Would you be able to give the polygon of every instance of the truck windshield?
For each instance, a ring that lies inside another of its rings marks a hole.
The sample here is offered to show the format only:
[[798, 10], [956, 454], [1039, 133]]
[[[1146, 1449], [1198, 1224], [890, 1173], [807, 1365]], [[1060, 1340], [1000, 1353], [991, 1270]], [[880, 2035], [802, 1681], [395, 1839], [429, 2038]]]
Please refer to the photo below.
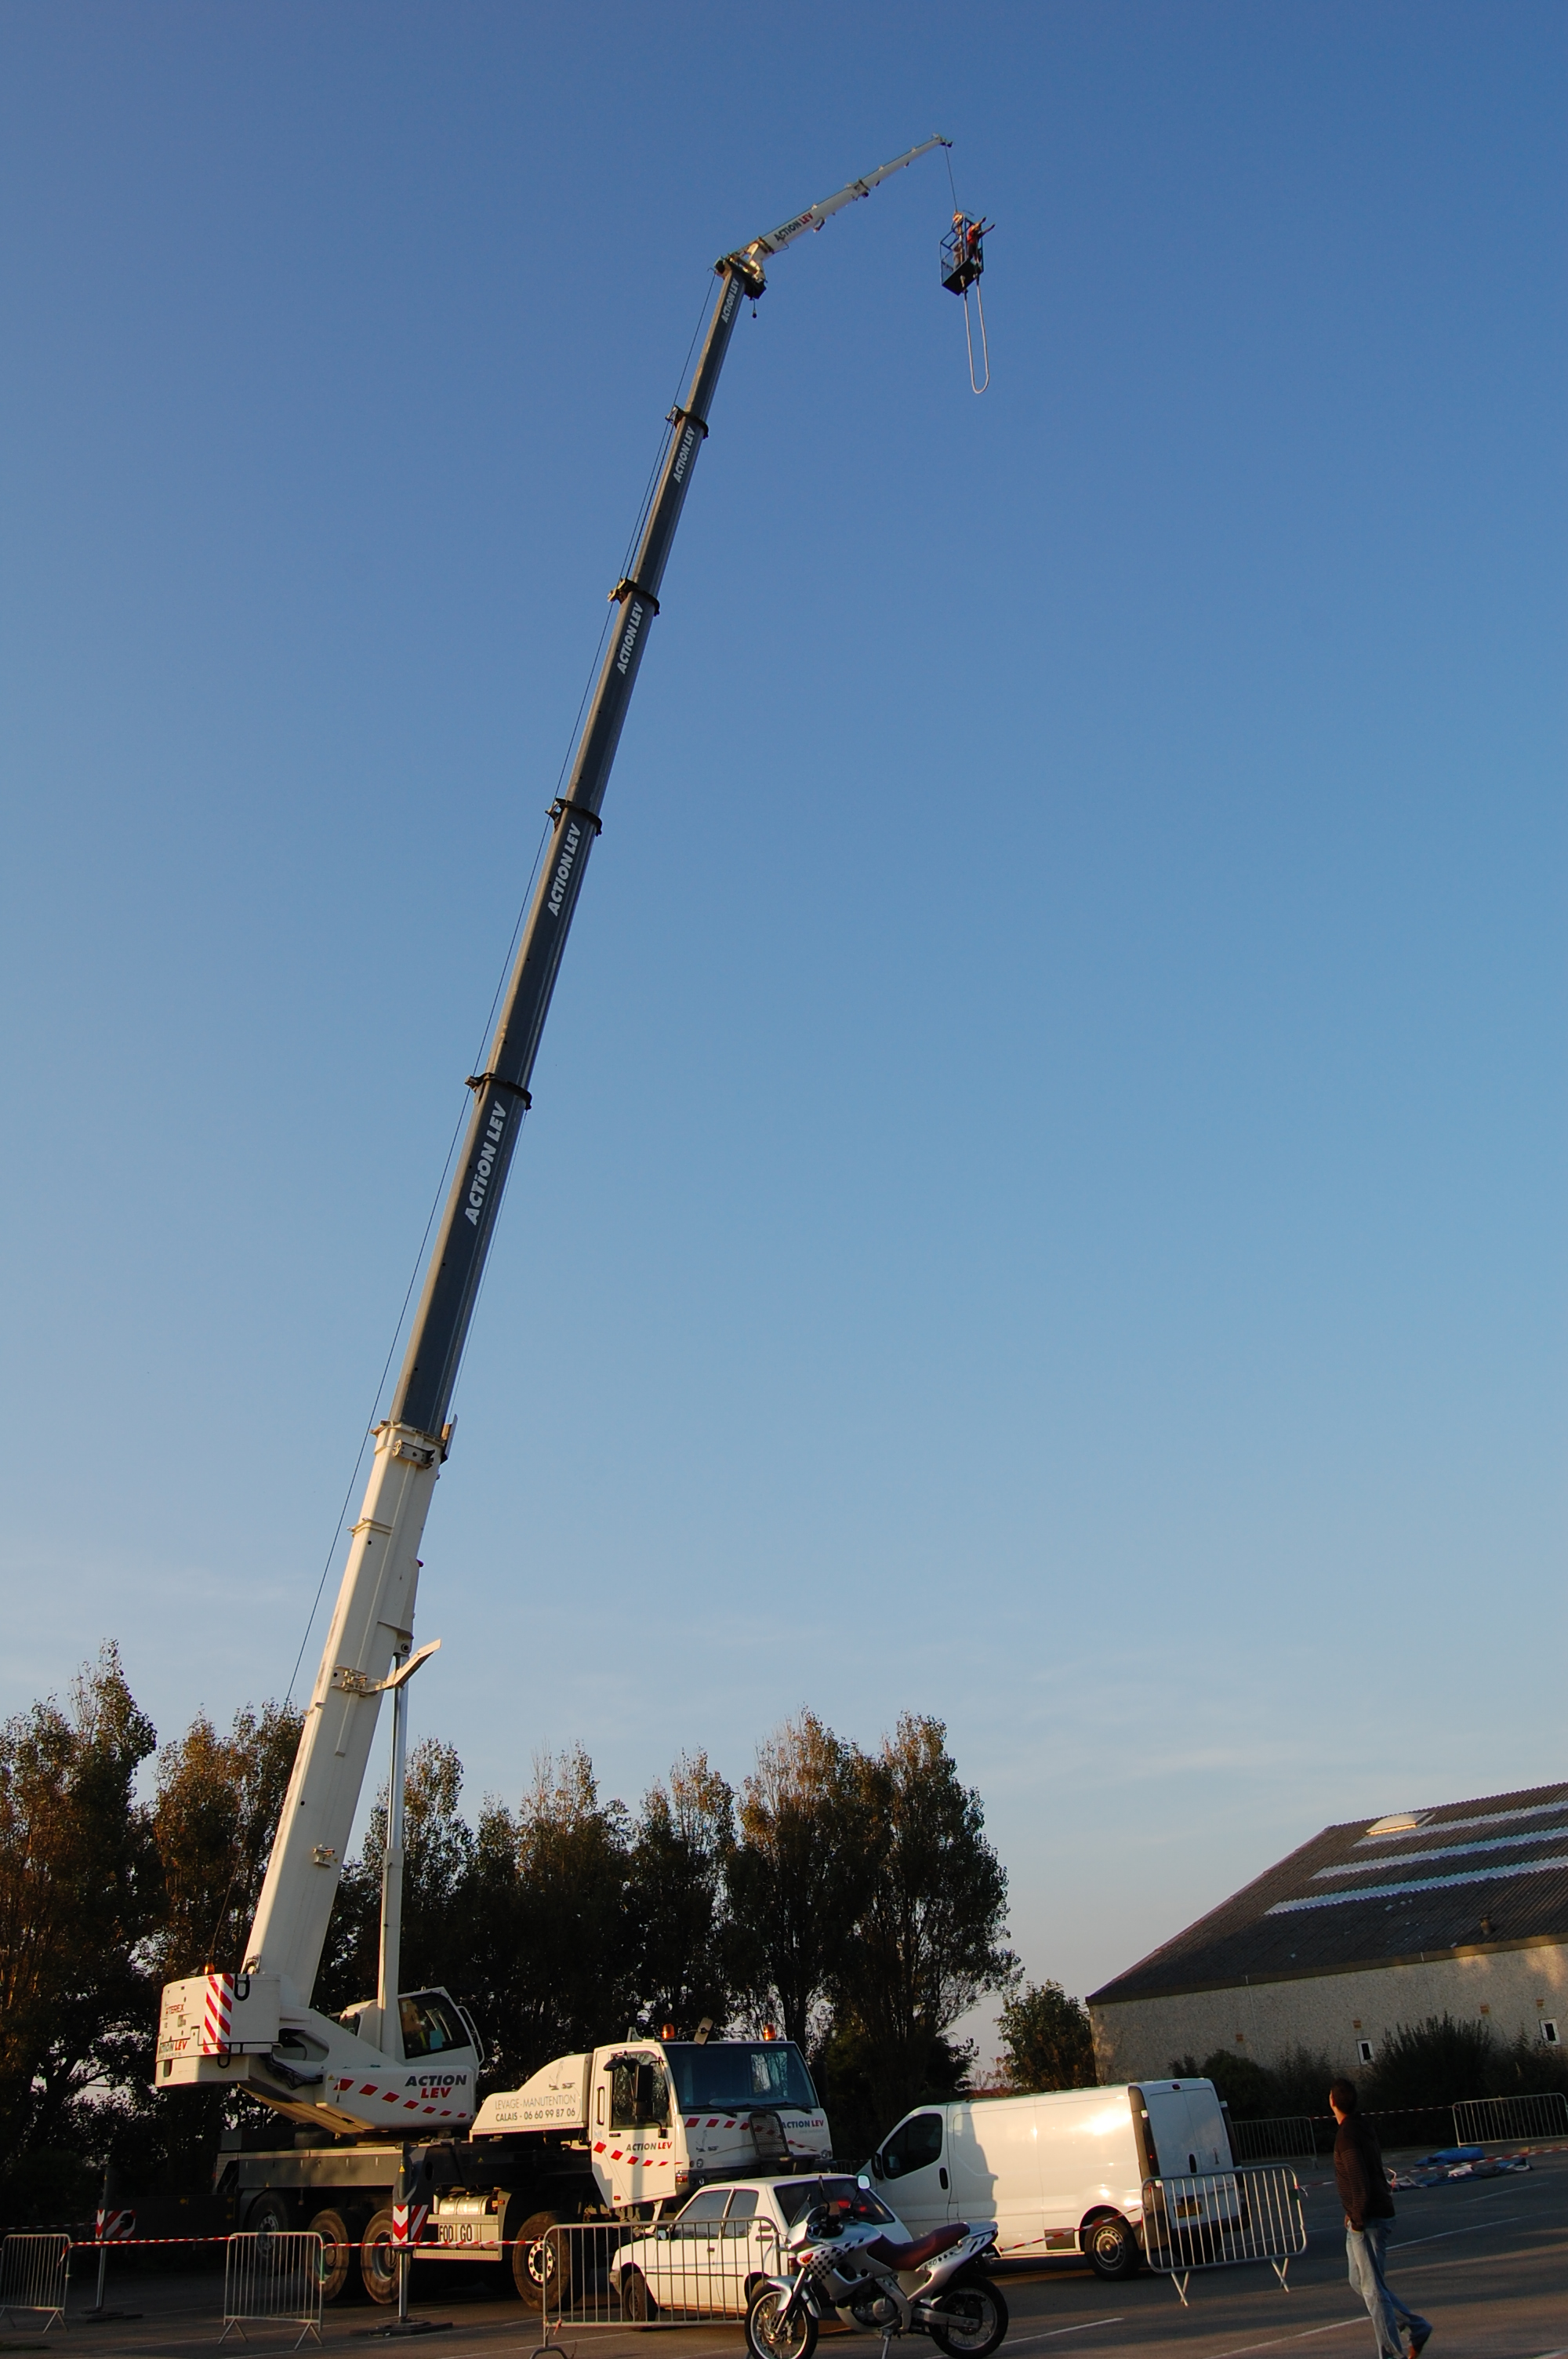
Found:
[[793, 2042], [722, 2042], [708, 2044], [665, 2043], [665, 2050], [674, 2081], [677, 2104], [683, 2111], [720, 2107], [730, 2110], [783, 2104], [797, 2109], [815, 2110], [818, 2102], [803, 2058]]

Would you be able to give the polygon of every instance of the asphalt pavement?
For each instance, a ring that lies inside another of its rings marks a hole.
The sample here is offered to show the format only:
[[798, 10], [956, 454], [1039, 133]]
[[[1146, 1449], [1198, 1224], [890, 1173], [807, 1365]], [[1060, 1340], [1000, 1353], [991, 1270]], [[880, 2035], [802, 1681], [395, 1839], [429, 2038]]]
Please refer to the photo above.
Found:
[[[1012, 2317], [1000, 2358], [1053, 2359], [1081, 2348], [1087, 2359], [1169, 2354], [1169, 2359], [1376, 2359], [1370, 2322], [1346, 2279], [1343, 2224], [1331, 2178], [1322, 2164], [1303, 2172], [1309, 2244], [1281, 2291], [1267, 2264], [1195, 2273], [1184, 2308], [1169, 2279], [1146, 2272], [1108, 2286], [1076, 2261], [1004, 2268], [999, 2274]], [[1537, 2156], [1529, 2174], [1400, 2192], [1389, 2266], [1393, 2287], [1435, 2326], [1428, 2359], [1568, 2359], [1568, 2151]], [[82, 2254], [73, 2275], [67, 2326], [44, 2338], [22, 2318], [0, 2322], [0, 2353], [67, 2349], [120, 2359], [188, 2359], [215, 2351], [222, 2330], [222, 2270], [156, 2274], [111, 2259], [106, 2309], [141, 2314], [85, 2321], [95, 2286], [95, 2264]], [[413, 2316], [437, 2326], [405, 2346], [427, 2359], [534, 2353], [541, 2343], [538, 2321], [512, 2297], [499, 2296], [492, 2273], [430, 2266], [414, 2271]], [[739, 2325], [584, 2328], [566, 2321], [556, 2340], [568, 2359], [738, 2359], [744, 2347]], [[324, 2313], [323, 2344], [345, 2359], [398, 2346], [381, 2335], [386, 2314], [362, 2303], [340, 2303]], [[292, 2349], [296, 2330], [250, 2324], [224, 2346], [268, 2359]], [[878, 2337], [838, 2332], [823, 2339], [846, 2359], [881, 2359]]]

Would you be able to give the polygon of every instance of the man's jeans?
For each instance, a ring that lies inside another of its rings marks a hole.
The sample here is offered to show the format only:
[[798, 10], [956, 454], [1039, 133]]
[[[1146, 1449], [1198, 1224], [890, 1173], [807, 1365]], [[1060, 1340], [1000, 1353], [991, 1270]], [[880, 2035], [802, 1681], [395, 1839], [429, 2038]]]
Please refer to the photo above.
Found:
[[1431, 2333], [1429, 2323], [1400, 2302], [1387, 2283], [1384, 2263], [1390, 2224], [1387, 2218], [1370, 2221], [1365, 2230], [1347, 2229], [1346, 2237], [1349, 2280], [1364, 2300], [1379, 2340], [1379, 2352], [1389, 2359], [1405, 2359], [1400, 2337], [1400, 2323], [1412, 2338]]

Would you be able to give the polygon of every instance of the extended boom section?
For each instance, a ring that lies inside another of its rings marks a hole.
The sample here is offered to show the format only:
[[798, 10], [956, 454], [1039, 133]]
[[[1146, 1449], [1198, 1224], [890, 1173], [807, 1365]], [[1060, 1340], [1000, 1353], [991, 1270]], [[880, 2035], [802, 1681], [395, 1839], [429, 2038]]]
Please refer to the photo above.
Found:
[[422, 1526], [449, 1433], [449, 1411], [555, 984], [600, 821], [599, 816], [682, 506], [707, 428], [706, 415], [745, 289], [738, 272], [726, 272], [691, 388], [676, 426], [633, 571], [614, 592], [619, 607], [566, 790], [553, 809], [554, 828], [483, 1073], [470, 1078], [475, 1101], [388, 1419], [377, 1430], [374, 1464], [285, 1808], [285, 1837], [274, 1850], [253, 1931], [246, 1970], [281, 1975], [307, 1997], [323, 1949], [337, 1879], [362, 1785], [381, 1690], [395, 1651], [411, 1638]]

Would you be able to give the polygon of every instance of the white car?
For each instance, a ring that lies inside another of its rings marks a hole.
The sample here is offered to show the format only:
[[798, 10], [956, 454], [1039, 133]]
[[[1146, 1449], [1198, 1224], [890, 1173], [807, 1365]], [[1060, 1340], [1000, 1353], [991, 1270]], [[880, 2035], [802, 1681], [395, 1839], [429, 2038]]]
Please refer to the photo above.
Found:
[[875, 2223], [899, 2241], [908, 2241], [908, 2230], [867, 2182], [847, 2175], [810, 2175], [767, 2180], [750, 2180], [712, 2184], [698, 2190], [677, 2215], [621, 2247], [611, 2264], [623, 2319], [641, 2323], [663, 2315], [685, 2318], [744, 2317], [752, 2291], [762, 2279], [781, 2273], [786, 2234], [806, 2208], [826, 2202], [843, 2207], [848, 2219]]

